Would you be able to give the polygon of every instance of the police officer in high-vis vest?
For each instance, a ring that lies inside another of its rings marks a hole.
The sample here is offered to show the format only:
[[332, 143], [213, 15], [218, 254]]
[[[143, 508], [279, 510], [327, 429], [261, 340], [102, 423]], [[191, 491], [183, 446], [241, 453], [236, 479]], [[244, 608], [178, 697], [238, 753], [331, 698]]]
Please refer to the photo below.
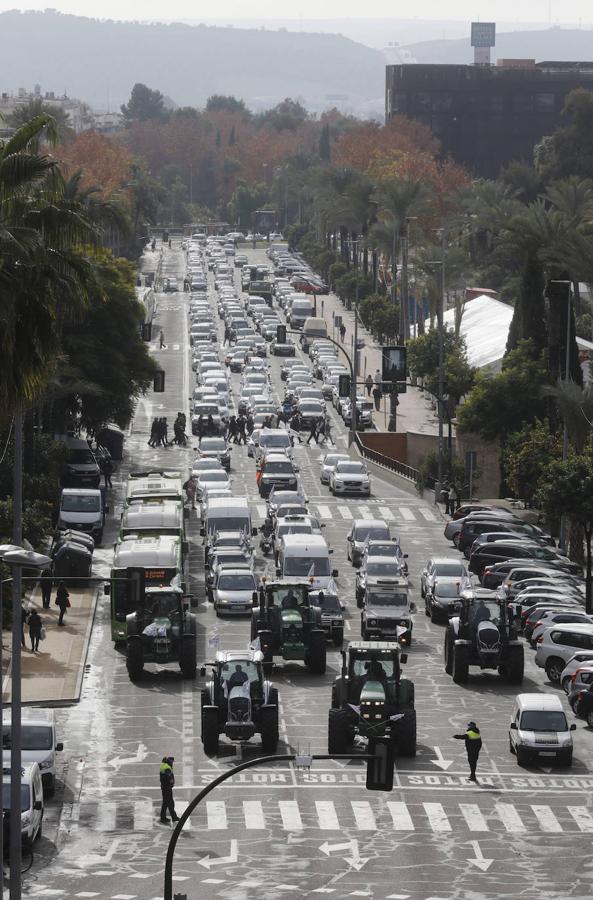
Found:
[[470, 780], [476, 782], [476, 770], [478, 759], [482, 745], [480, 731], [475, 722], [470, 721], [467, 726], [465, 733], [461, 734], [457, 734], [453, 736], [456, 739], [465, 741], [466, 751], [470, 769]]
[[160, 784], [162, 795], [162, 801], [160, 819], [161, 823], [168, 824], [170, 820], [165, 816], [168, 810], [173, 822], [179, 821], [175, 809], [173, 795], [173, 789], [175, 781], [172, 767], [174, 762], [174, 757], [163, 757], [160, 767]]

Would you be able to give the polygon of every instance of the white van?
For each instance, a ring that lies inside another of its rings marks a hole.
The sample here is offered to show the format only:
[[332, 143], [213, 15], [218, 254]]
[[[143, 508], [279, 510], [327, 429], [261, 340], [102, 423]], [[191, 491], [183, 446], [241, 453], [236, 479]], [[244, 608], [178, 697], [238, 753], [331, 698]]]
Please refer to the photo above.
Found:
[[288, 320], [291, 327], [295, 328], [299, 328], [303, 327], [306, 320], [314, 315], [314, 308], [313, 301], [306, 295], [302, 295], [296, 294], [291, 301], [288, 313]]
[[562, 765], [572, 765], [573, 747], [572, 731], [576, 729], [575, 723], [569, 726], [560, 698], [556, 695], [539, 693], [526, 693], [517, 695], [513, 709], [509, 730], [510, 751], [516, 754], [519, 766], [527, 764], [531, 759], [538, 757], [554, 759]]
[[248, 539], [257, 533], [257, 529], [252, 527], [251, 513], [248, 500], [242, 497], [213, 497], [208, 503], [205, 513], [205, 525], [200, 529], [200, 533], [205, 539], [207, 557], [209, 546], [216, 533], [227, 532], [243, 532]]
[[96, 545], [101, 545], [106, 513], [108, 509], [104, 503], [104, 491], [92, 488], [63, 488], [60, 497], [57, 528], [61, 530], [71, 529], [84, 532], [92, 536]]
[[[21, 833], [23, 845], [28, 848], [41, 836], [44, 810], [44, 801], [42, 781], [39, 766], [35, 761], [27, 766], [22, 766], [21, 785]], [[10, 764], [3, 766], [3, 811], [10, 809], [10, 791], [11, 787]]]
[[[63, 751], [63, 744], [57, 741], [54, 710], [34, 707], [23, 707], [21, 711], [22, 753], [22, 761], [24, 765], [37, 763], [40, 769], [45, 796], [51, 796], [55, 791], [56, 767], [56, 760], [55, 753]], [[3, 767], [10, 767], [11, 715], [10, 709], [4, 709], [3, 714], [2, 740], [3, 744]]]
[[299, 340], [304, 351], [307, 351], [310, 345], [314, 340], [328, 337], [328, 331], [326, 319], [320, 317], [310, 316], [304, 321], [302, 334]]
[[293, 581], [299, 579], [310, 579], [312, 590], [322, 590], [337, 593], [337, 588], [334, 581], [338, 576], [338, 569], [331, 570], [329, 556], [333, 551], [329, 549], [325, 540], [320, 534], [287, 534], [282, 539], [278, 554], [277, 575], [284, 579]]

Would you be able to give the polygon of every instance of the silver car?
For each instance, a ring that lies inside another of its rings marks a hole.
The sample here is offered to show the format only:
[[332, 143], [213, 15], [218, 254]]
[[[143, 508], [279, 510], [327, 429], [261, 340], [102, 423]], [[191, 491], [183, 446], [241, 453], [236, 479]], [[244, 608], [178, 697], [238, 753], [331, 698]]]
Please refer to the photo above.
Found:
[[457, 558], [445, 557], [429, 558], [421, 574], [420, 583], [421, 597], [425, 599], [427, 591], [431, 590], [437, 577], [441, 583], [446, 579], [456, 583], [463, 579], [469, 579], [469, 573], [466, 564]]
[[330, 476], [338, 462], [342, 461], [346, 461], [350, 459], [349, 455], [344, 453], [326, 453], [321, 464], [320, 480], [322, 484], [329, 484]]
[[223, 568], [215, 578], [212, 588], [212, 596], [216, 615], [225, 614], [249, 614], [257, 598], [258, 580], [254, 573], [243, 568], [235, 569], [229, 569]]

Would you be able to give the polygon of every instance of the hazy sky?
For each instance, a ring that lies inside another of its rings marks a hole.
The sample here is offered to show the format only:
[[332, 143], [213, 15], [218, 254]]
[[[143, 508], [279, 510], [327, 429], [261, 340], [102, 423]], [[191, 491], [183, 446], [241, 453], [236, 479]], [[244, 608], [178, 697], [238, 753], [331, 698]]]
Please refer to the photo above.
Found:
[[[288, 8], [275, 5], [268, 0], [220, 0], [215, 4], [201, 0], [169, 0], [165, 3], [160, 0], [103, 0], [98, 4], [89, 0], [27, 0], [20, 9], [43, 9], [49, 7], [65, 12], [93, 17], [123, 19], [169, 19], [216, 20], [284, 18], [313, 19], [350, 17], [359, 18], [409, 18], [412, 10], [415, 19], [450, 19], [517, 22], [593, 22], [593, 5], [590, 0], [453, 0], [448, 5], [439, 0], [416, 0], [412, 5], [394, 0], [367, 0], [362, 4], [356, 0], [298, 0]], [[0, 12], [20, 7], [14, 0], [0, 0]]]

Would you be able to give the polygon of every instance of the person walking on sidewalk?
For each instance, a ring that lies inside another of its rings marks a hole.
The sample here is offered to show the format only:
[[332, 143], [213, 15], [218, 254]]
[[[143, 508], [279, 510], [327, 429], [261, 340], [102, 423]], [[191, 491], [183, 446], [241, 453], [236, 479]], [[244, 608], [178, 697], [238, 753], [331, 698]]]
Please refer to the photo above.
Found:
[[34, 608], [30, 613], [28, 621], [32, 652], [37, 652], [39, 647], [39, 641], [41, 637], [43, 623], [41, 618], [36, 610]]
[[110, 457], [105, 457], [101, 459], [100, 468], [102, 475], [103, 473], [105, 484], [105, 488], [113, 488], [111, 477], [114, 471], [114, 467]]
[[453, 515], [455, 511], [459, 508], [460, 504], [459, 493], [456, 486], [452, 480], [449, 487], [449, 500], [450, 514]]
[[340, 339], [341, 343], [343, 343], [345, 338], [346, 331], [346, 327], [344, 323], [342, 323], [339, 328]]
[[175, 782], [173, 770], [174, 757], [169, 757], [163, 757], [160, 767], [160, 784], [162, 796], [162, 801], [160, 817], [160, 822], [164, 824], [169, 824], [169, 820], [166, 816], [167, 810], [173, 822], [179, 821], [175, 809], [173, 794], [173, 789]]
[[43, 608], [49, 608], [51, 601], [51, 595], [53, 582], [51, 569], [47, 568], [41, 572], [40, 583]]
[[377, 388], [381, 389], [382, 381], [383, 381], [381, 371], [377, 368], [373, 379], [373, 381]]
[[69, 594], [63, 581], [59, 581], [58, 585], [55, 603], [59, 608], [60, 612], [58, 622], [58, 626], [63, 626], [64, 624], [63, 620], [66, 609], [70, 607]]
[[166, 347], [165, 342], [165, 338], [163, 330], [161, 328], [159, 336], [159, 345], [160, 349], [162, 349]]
[[195, 503], [197, 491], [197, 480], [194, 476], [190, 476], [190, 478], [183, 484], [183, 488], [186, 493], [187, 502], [191, 504], [191, 508], [195, 510]]
[[367, 396], [370, 398], [373, 387], [374, 381], [373, 383], [373, 378], [369, 372], [365, 380], [365, 383], [367, 391]]
[[29, 616], [29, 612], [21, 601], [21, 641], [23, 649], [26, 645], [25, 640], [25, 626], [28, 620]]
[[379, 412], [381, 406], [382, 392], [380, 387], [375, 386], [372, 391], [373, 398], [375, 407], [375, 411]]
[[470, 773], [469, 780], [477, 782], [476, 771], [477, 764], [482, 744], [480, 730], [474, 721], [470, 721], [467, 726], [466, 731], [462, 734], [456, 734], [452, 738], [465, 741], [466, 750], [468, 761], [470, 768]]

